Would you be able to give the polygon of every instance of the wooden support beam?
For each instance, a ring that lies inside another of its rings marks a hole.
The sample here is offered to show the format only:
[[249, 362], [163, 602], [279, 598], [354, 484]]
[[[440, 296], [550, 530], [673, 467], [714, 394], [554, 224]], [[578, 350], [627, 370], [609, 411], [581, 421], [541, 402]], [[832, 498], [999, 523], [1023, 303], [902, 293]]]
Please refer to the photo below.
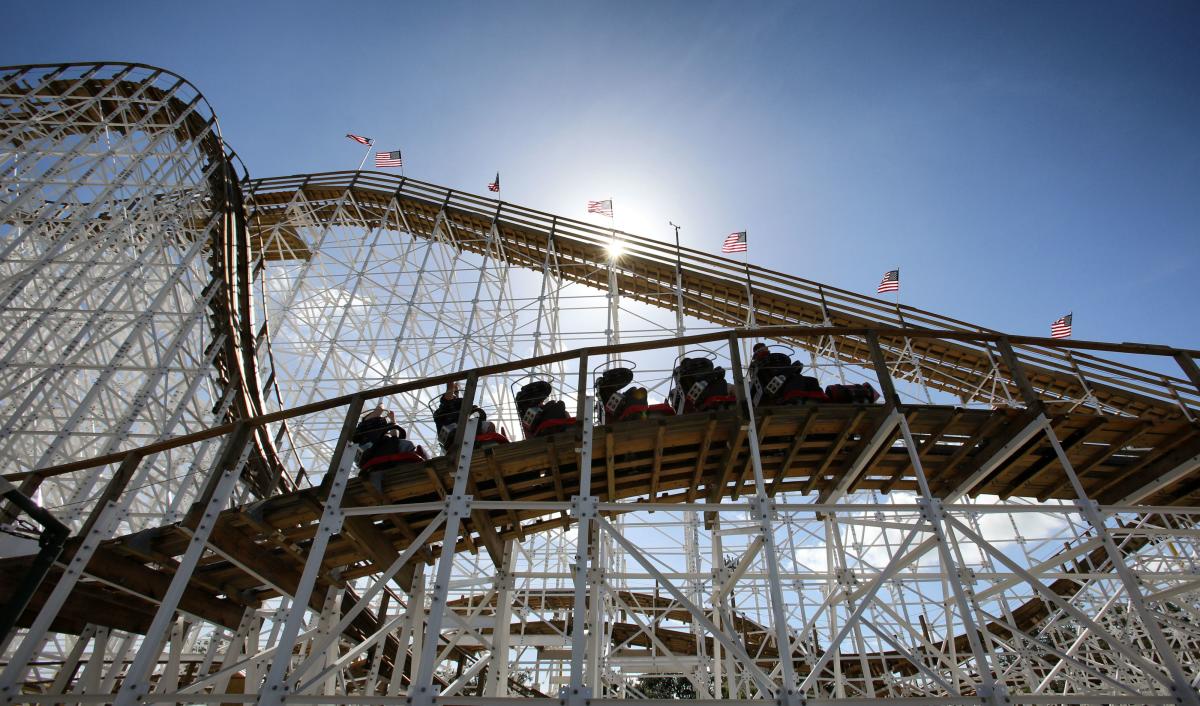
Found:
[[1098, 451], [1088, 459], [1076, 466], [1077, 475], [1081, 478], [1096, 468], [1117, 453], [1134, 442], [1141, 436], [1152, 429], [1153, 425], [1148, 422], [1142, 421], [1137, 423], [1128, 431], [1109, 444], [1107, 448]]
[[[101, 546], [97, 550], [84, 573], [110, 584], [118, 589], [144, 598], [156, 604], [160, 603], [172, 580], [173, 571], [151, 569], [140, 562], [120, 555], [109, 546]], [[180, 600], [179, 609], [227, 627], [236, 628], [245, 609], [245, 604], [229, 598], [221, 599], [203, 592], [198, 587], [189, 585]]]
[[1018, 453], [1028, 444], [1036, 444], [1039, 436], [1043, 432], [1042, 421], [1043, 412], [1039, 409], [1026, 409], [997, 435], [986, 437], [987, 442], [967, 465], [953, 477], [948, 473], [942, 476], [942, 487], [947, 490], [941, 497], [947, 502], [956, 502], [964, 495], [976, 490], [985, 478], [1002, 469], [1012, 456]]
[[720, 464], [720, 469], [716, 475], [716, 484], [709, 484], [707, 496], [708, 502], [717, 502], [724, 493], [730, 481], [732, 470], [741, 452], [741, 448], [748, 435], [748, 421], [740, 417], [735, 421], [736, 429], [733, 435], [733, 440], [727, 448]]
[[371, 517], [360, 515], [352, 515], [345, 517], [343, 535], [348, 537], [360, 550], [366, 556], [376, 565], [376, 571], [382, 571], [390, 565], [399, 555], [390, 539], [377, 527]]
[[[1057, 460], [1057, 456], [1053, 453], [1052, 449], [1047, 449], [1043, 454], [1021, 473], [1006, 483], [1005, 487], [998, 495], [1003, 501], [1019, 493], [1023, 486], [1036, 480], [1040, 474]], [[1065, 452], [1069, 452], [1075, 447], [1084, 442], [1094, 432], [1104, 427], [1107, 420], [1103, 417], [1096, 417], [1083, 428], [1074, 431], [1061, 441], [1061, 446]], [[989, 478], [985, 479], [980, 485], [985, 485], [996, 476], [994, 472]]]
[[1031, 409], [1041, 409], [1043, 403], [1028, 379], [1022, 366], [1019, 362], [1009, 340], [1006, 336], [1001, 336], [996, 342], [997, 347], [1000, 352], [1002, 360], [1009, 371], [1010, 376], [1016, 384], [1027, 407]]
[[273, 545], [291, 556], [297, 566], [303, 566], [306, 559], [304, 552], [279, 529], [263, 521], [252, 510], [234, 512], [225, 517], [221, 518], [220, 522], [228, 522], [236, 526], [244, 526], [250, 528], [251, 532], [257, 533], [257, 538]]
[[[826, 453], [822, 460], [813, 471], [803, 489], [804, 493], [812, 492], [822, 482], [824, 474], [854, 431], [866, 414], [866, 409], [858, 409], [854, 415], [846, 424], [835, 438], [834, 442]], [[863, 434], [863, 442], [865, 443], [871, 434]], [[880, 419], [887, 419], [885, 415]]]
[[[833, 479], [822, 487], [818, 495], [817, 503], [836, 502], [869, 470], [875, 458], [891, 446], [900, 427], [895, 420], [897, 413], [893, 407], [887, 414], [878, 420], [869, 434], [863, 434], [850, 459], [840, 470]], [[831, 461], [833, 457], [827, 456], [826, 460]]]
[[698, 494], [709, 451], [717, 424], [717, 420], [715, 414], [710, 413], [704, 431], [691, 482], [686, 492], [686, 501], [690, 503], [694, 501]]
[[1158, 460], [1148, 472], [1128, 479], [1123, 483], [1112, 488], [1111, 492], [1106, 496], [1104, 502], [1121, 505], [1142, 503], [1171, 485], [1179, 482], [1200, 471], [1200, 436], [1194, 442]]
[[[740, 497], [742, 488], [753, 466], [752, 459], [748, 453], [747, 457], [738, 476], [731, 493], [731, 499], [736, 500]], [[766, 436], [766, 432], [771, 420], [771, 416], [770, 412], [765, 412], [759, 421], [757, 432], [757, 437], [761, 454], [762, 445]]]
[[[252, 586], [265, 585], [274, 592], [290, 596], [294, 594], [302, 572], [286, 553], [266, 551], [230, 523], [220, 522], [213, 528], [208, 545], [217, 550], [251, 578]], [[309, 606], [316, 610], [321, 608], [323, 589], [329, 585], [327, 577], [322, 575], [317, 578], [317, 587], [321, 589], [313, 591]]]
[[662, 460], [663, 446], [666, 428], [665, 420], [659, 419], [655, 434], [655, 438], [652, 462], [649, 497], [652, 503], [658, 496]]
[[1198, 392], [1200, 392], [1200, 368], [1190, 354], [1184, 351], [1178, 351], [1174, 354], [1174, 358]]
[[422, 465], [425, 475], [429, 480], [432, 487], [436, 492], [440, 500], [445, 500], [448, 494], [448, 490], [444, 482], [439, 474], [434, 468], [432, 464], [426, 463]]
[[784, 459], [771, 480], [771, 484], [768, 490], [768, 495], [773, 497], [779, 490], [780, 484], [787, 475], [790, 468], [803, 444], [814, 421], [818, 417], [817, 408], [813, 407], [808, 409], [807, 413], [800, 427], [786, 453]]
[[1090, 497], [1102, 497], [1132, 478], [1138, 478], [1143, 471], [1162, 459], [1167, 458], [1196, 439], [1198, 433], [1195, 428], [1189, 426], [1164, 443], [1161, 443], [1141, 460], [1131, 465], [1103, 483], [1097, 488], [1087, 489]]
[[901, 404], [880, 345], [878, 333], [874, 329], [867, 332], [866, 337], [870, 355], [882, 392], [885, 405], [889, 408]]
[[555, 490], [556, 498], [559, 502], [566, 502], [567, 499], [560, 469], [560, 465], [554, 435], [546, 439], [546, 451]]
[[604, 447], [606, 470], [606, 478], [608, 497], [608, 501], [614, 501], [617, 497], [615, 458], [615, 441], [611, 427], [599, 427], [604, 436]]
[[[490, 511], [472, 508], [471, 515], [472, 524], [479, 535], [495, 566], [504, 567], [504, 544], [495, 528], [494, 523], [490, 516]], [[481, 499], [477, 484], [472, 476], [468, 476], [468, 490], [476, 500]]]
[[[502, 500], [506, 503], [512, 503], [513, 501], [511, 493], [503, 473], [495, 456], [494, 449], [485, 449], [485, 460], [491, 475]], [[523, 541], [524, 535], [518, 516], [510, 506], [506, 511], [510, 524]]]
[[936, 476], [927, 470], [930, 485], [935, 495], [939, 492], [939, 488], [952, 486], [957, 478], [957, 466], [999, 427], [1009, 421], [1008, 416], [1003, 414], [994, 414], [983, 423], [972, 436], [965, 440], [959, 448], [951, 457]]
[[[948, 430], [962, 418], [961, 409], [956, 409], [949, 416], [946, 422], [939, 426], [937, 430], [931, 434], [918, 451], [918, 457], [924, 467], [929, 459], [931, 453]], [[895, 472], [884, 484], [881, 489], [881, 493], [888, 494], [899, 480], [908, 472], [913, 469], [911, 458], [906, 464]]]
[[[375, 504], [381, 505], [388, 504], [388, 500], [376, 484], [376, 480], [383, 471], [375, 471], [367, 474], [360, 475], [360, 492], [366, 493]], [[410, 542], [418, 536], [401, 513], [389, 513], [386, 517], [389, 522]], [[431, 556], [427, 550], [421, 553], [427, 560]]]

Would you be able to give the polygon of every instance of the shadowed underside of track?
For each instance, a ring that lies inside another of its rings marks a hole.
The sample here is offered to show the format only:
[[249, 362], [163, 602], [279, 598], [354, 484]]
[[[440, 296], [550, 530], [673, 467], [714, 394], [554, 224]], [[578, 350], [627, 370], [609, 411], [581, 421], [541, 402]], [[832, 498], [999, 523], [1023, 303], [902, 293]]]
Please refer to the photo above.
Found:
[[[733, 410], [596, 427], [592, 491], [602, 502], [633, 499], [667, 504], [711, 500], [753, 492], [746, 427]], [[320, 488], [278, 496], [222, 513], [209, 543], [214, 551], [201, 561], [180, 604], [180, 610], [234, 628], [246, 607], [295, 589], [321, 513]], [[1022, 410], [974, 410], [937, 406], [905, 407], [924, 470], [937, 495], [955, 492], [1055, 499], [1072, 499], [1049, 443], [1040, 434], [972, 486], [963, 485], [978, 467], [1025, 426], [1028, 418]], [[888, 411], [883, 406], [826, 405], [762, 409], [758, 420], [764, 474], [770, 494], [782, 491], [814, 493], [823, 500], [846, 474]], [[191, 536], [176, 524], [106, 541], [52, 627], [56, 631], [78, 633], [88, 622], [143, 633]], [[1177, 464], [1179, 456], [1200, 453], [1200, 431], [1185, 421], [1152, 422], [1071, 413], [1050, 420], [1090, 496], [1106, 501], [1123, 497]], [[567, 501], [578, 492], [578, 430], [476, 451], [472, 460], [470, 493], [479, 501]], [[383, 570], [434, 517], [435, 511], [349, 517], [326, 551], [319, 584], [323, 588]], [[444, 457], [426, 463], [397, 467], [351, 480], [343, 504], [346, 508], [440, 501], [450, 487], [452, 469]], [[475, 510], [457, 541], [458, 548], [499, 554], [502, 540], [570, 523], [567, 516], [512, 508], [500, 511]], [[898, 444], [885, 446], [849, 484], [849, 490], [914, 491], [917, 487], [907, 452]], [[1200, 483], [1187, 477], [1145, 498], [1151, 504], [1187, 504], [1196, 498]], [[349, 628], [352, 638], [371, 634], [381, 623], [368, 609]], [[1025, 627], [1044, 618], [1044, 603], [1036, 600], [1015, 611]], [[0, 562], [6, 595], [25, 559]], [[33, 601], [21, 621], [27, 626], [57, 578], [50, 579]], [[443, 538], [438, 528], [422, 558], [432, 560]], [[1052, 584], [1065, 594], [1078, 588], [1074, 580]], [[312, 593], [316, 610], [324, 590]]]

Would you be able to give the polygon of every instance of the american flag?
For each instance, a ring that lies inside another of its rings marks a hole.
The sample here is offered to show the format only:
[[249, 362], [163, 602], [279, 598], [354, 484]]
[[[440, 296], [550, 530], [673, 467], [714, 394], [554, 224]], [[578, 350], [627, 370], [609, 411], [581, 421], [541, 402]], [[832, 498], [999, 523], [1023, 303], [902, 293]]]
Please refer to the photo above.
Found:
[[1051, 338], [1069, 338], [1072, 334], [1072, 320], [1073, 314], [1068, 314], [1054, 321], [1051, 325]]
[[489, 191], [496, 192], [500, 192], [500, 177], [497, 171], [496, 177], [494, 181], [488, 184]]
[[885, 273], [877, 289], [877, 293], [898, 292], [900, 288], [900, 283], [899, 268]]
[[403, 167], [402, 159], [400, 150], [385, 152], [377, 152], [375, 156], [375, 166], [378, 168], [399, 167]]
[[349, 133], [347, 133], [346, 137], [359, 143], [368, 146], [373, 145], [373, 139], [366, 137]]
[[724, 253], [747, 252], [747, 232], [744, 231], [730, 233], [724, 241], [721, 250]]
[[588, 201], [587, 210], [590, 213], [597, 213], [611, 218], [613, 214], [612, 202], [610, 198], [609, 200], [597, 201]]

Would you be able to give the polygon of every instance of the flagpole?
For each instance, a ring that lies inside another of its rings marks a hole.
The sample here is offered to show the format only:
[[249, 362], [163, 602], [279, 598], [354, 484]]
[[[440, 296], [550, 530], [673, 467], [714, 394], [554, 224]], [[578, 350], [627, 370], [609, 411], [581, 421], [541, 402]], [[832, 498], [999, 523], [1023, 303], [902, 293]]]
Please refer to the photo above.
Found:
[[358, 167], [357, 171], [361, 171], [367, 159], [370, 155], [371, 151], [373, 147], [373, 140], [367, 144], [366, 151]]
[[[681, 260], [680, 227], [669, 220], [669, 225], [673, 227], [675, 232], [676, 256], [676, 318], [677, 322], [676, 333], [677, 338], [682, 338], [685, 332], [682, 290], [682, 267]], [[682, 359], [684, 352], [684, 346], [678, 345], [678, 358]]]
[[[609, 283], [609, 316], [608, 345], [616, 345], [620, 344], [619, 311], [619, 295], [616, 272], [614, 266], [615, 257], [612, 251], [608, 255]], [[610, 247], [615, 248], [616, 243], [615, 226], [615, 210], [612, 206], [612, 196], [608, 199], [609, 205], [610, 231]], [[616, 359], [610, 353], [608, 363]]]
[[750, 269], [748, 254], [748, 231], [747, 233], [744, 254], [744, 262], [746, 283], [748, 302], [748, 324], [749, 328], [755, 328], [757, 327], [751, 280]]

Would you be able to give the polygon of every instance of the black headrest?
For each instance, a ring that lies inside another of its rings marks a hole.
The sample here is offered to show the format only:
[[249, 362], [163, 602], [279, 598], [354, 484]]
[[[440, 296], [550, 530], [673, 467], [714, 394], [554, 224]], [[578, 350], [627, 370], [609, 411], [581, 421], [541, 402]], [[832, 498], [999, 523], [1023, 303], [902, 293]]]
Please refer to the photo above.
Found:
[[630, 368], [622, 367], [615, 367], [604, 371], [597, 382], [597, 386], [612, 387], [620, 388], [632, 382], [633, 378], [633, 372]]
[[704, 356], [699, 358], [685, 358], [681, 361], [679, 369], [681, 373], [685, 374], [703, 372], [708, 371], [713, 369], [714, 365], [712, 360]]
[[516, 395], [516, 403], [520, 403], [541, 401], [549, 397], [553, 390], [551, 384], [547, 381], [537, 380], [524, 385]]
[[783, 353], [777, 352], [771, 352], [763, 360], [762, 367], [785, 367], [791, 365], [791, 360], [789, 356]]

